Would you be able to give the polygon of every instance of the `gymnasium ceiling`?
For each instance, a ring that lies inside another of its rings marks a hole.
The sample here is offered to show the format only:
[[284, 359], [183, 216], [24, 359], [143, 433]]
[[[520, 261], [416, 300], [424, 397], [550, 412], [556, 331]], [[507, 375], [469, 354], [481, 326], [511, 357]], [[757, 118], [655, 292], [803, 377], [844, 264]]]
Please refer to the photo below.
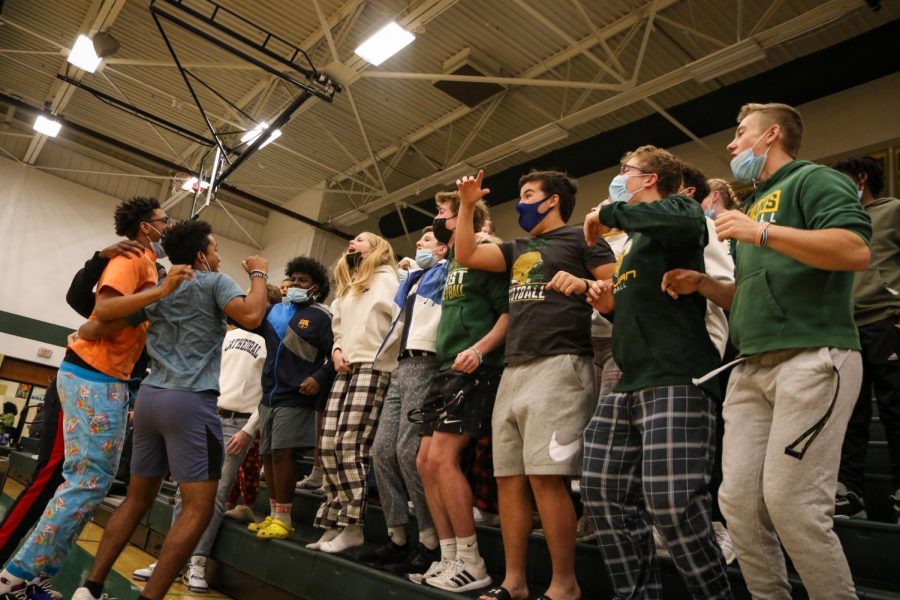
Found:
[[[900, 18], [900, 2], [865, 0], [219, 0], [221, 5], [307, 52], [316, 68], [344, 84], [332, 103], [312, 99], [294, 113], [279, 139], [253, 155], [227, 180], [230, 188], [220, 195], [229, 211], [212, 210], [233, 239], [258, 241], [269, 210], [278, 210], [303, 191], [324, 184], [327, 191], [324, 211], [306, 216], [345, 231], [357, 229], [444, 186], [475, 166], [497, 172], [652, 116], [659, 116], [689, 138], [696, 134], [671, 113], [671, 109], [854, 38]], [[147, 0], [0, 0], [0, 156], [22, 161], [120, 198], [139, 193], [161, 197], [175, 215], [190, 209], [182, 194], [172, 194], [171, 177], [175, 171], [195, 171], [206, 148], [115, 108], [57, 77], [62, 74], [202, 136], [210, 135], [151, 16]], [[197, 91], [215, 126], [248, 130], [253, 120], [271, 122], [299, 93], [282, 80], [177, 27], [165, 27], [180, 60], [222, 94], [228, 102], [201, 87]], [[446, 80], [445, 61], [467, 49], [498, 92], [472, 107], [440, 91], [434, 84]], [[415, 33], [415, 41], [376, 68], [353, 53], [358, 44], [391, 19]], [[78, 34], [110, 33], [122, 45], [93, 75], [67, 66], [66, 56]], [[48, 104], [68, 124], [58, 138], [50, 139], [31, 131], [34, 111]], [[207, 13], [213, 5], [206, 0], [172, 0]], [[243, 29], [252, 38], [257, 30]]]

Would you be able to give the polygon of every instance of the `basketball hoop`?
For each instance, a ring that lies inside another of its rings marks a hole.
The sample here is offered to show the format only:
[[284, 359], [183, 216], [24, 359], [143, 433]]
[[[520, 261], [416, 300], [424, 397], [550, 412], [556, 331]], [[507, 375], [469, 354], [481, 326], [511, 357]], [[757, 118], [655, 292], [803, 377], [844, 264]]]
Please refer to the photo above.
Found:
[[[186, 172], [177, 172], [173, 174], [171, 193], [174, 194], [184, 191], [196, 191], [197, 182], [195, 177], [192, 173]], [[192, 179], [195, 180], [194, 186], [187, 185]]]

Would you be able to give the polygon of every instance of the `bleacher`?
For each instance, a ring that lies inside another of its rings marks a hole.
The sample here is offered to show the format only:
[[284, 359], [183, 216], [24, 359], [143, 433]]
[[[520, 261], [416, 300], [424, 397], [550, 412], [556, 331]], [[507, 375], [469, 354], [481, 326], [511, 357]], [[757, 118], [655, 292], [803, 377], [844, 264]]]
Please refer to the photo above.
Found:
[[[312, 600], [325, 599], [358, 600], [420, 598], [454, 598], [458, 595], [414, 584], [403, 578], [374, 569], [359, 562], [358, 555], [387, 540], [382, 511], [374, 503], [368, 507], [365, 531], [367, 544], [343, 555], [333, 555], [305, 549], [304, 545], [318, 538], [321, 532], [310, 526], [321, 498], [312, 494], [298, 493], [294, 505], [295, 535], [290, 540], [260, 541], [241, 524], [225, 521], [215, 544], [208, 569], [208, 576], [211, 586], [241, 600], [302, 598]], [[897, 600], [900, 596], [900, 526], [890, 523], [893, 516], [888, 498], [893, 493], [883, 429], [875, 416], [873, 422], [867, 468], [866, 505], [870, 520], [835, 520], [835, 527], [848, 558], [860, 598], [871, 600]], [[170, 524], [174, 500], [174, 486], [166, 485], [130, 541], [154, 555], [158, 553]], [[611, 597], [611, 590], [598, 547], [591, 543], [578, 545], [576, 556], [577, 575], [584, 599], [603, 599]], [[550, 582], [550, 560], [543, 539], [532, 534], [529, 550], [528, 576], [532, 597], [539, 595]], [[480, 550], [496, 583], [502, 580], [504, 562], [500, 529], [479, 525], [478, 534]], [[22, 450], [10, 454], [9, 476], [24, 483], [34, 469], [36, 445], [26, 438], [22, 440]], [[671, 561], [661, 558], [665, 598], [671, 600], [690, 598]], [[750, 599], [736, 562], [728, 569], [736, 599]], [[94, 521], [104, 526], [116, 505], [115, 500], [108, 500], [95, 512]], [[263, 483], [255, 509], [260, 515], [268, 510], [268, 495]], [[793, 573], [794, 597], [800, 599], [807, 597], [797, 576]], [[409, 528], [409, 540], [417, 539], [414, 516]], [[309, 461], [300, 461], [300, 469], [310, 469]]]

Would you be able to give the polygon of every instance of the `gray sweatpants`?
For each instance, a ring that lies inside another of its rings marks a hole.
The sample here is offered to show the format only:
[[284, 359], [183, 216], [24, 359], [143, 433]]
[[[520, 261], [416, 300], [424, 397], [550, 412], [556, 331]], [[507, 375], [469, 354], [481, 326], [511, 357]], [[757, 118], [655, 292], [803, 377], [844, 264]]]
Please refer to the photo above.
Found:
[[423, 486], [416, 467], [416, 458], [419, 447], [418, 428], [407, 420], [408, 411], [423, 406], [432, 376], [438, 371], [441, 362], [435, 357], [411, 357], [402, 359], [392, 374], [390, 385], [386, 394], [372, 450], [372, 454], [379, 494], [388, 527], [400, 526], [408, 523], [407, 497], [412, 501], [420, 531], [434, 527], [425, 498]]
[[[743, 576], [753, 597], [768, 600], [789, 600], [792, 595], [781, 545], [786, 549], [812, 600], [844, 600], [857, 598], [849, 567], [832, 523], [842, 440], [859, 391], [862, 374], [860, 352], [823, 347], [808, 349], [777, 351], [756, 355], [735, 367], [731, 375], [724, 404], [723, 481], [719, 492], [720, 506], [727, 522]], [[810, 434], [821, 426], [812, 442]]]
[[[232, 455], [225, 452], [221, 476], [219, 480], [215, 500], [215, 509], [209, 524], [198, 542], [192, 555], [209, 556], [220, 528], [225, 510], [225, 504], [231, 489], [235, 482], [238, 471], [253, 443], [251, 439], [251, 442], [244, 451], [237, 455]], [[234, 417], [226, 418], [219, 416], [223, 433], [223, 442], [226, 447], [233, 435], [242, 429], [247, 424], [247, 419]], [[182, 511], [181, 496], [178, 492], [172, 518], [173, 524]]]

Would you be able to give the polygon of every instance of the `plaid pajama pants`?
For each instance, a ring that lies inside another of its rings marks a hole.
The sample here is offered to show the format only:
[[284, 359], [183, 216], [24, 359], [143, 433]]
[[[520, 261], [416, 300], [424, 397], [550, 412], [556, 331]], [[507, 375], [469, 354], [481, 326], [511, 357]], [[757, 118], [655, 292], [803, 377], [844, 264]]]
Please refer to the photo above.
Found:
[[328, 397], [320, 445], [320, 456], [322, 464], [325, 499], [318, 512], [313, 525], [326, 529], [364, 523], [367, 489], [367, 476], [370, 465], [370, 450], [373, 443], [380, 411], [390, 380], [390, 373], [373, 369], [372, 364], [352, 364], [350, 373], [338, 373]]
[[716, 427], [713, 401], [698, 387], [677, 385], [644, 389], [631, 393], [612, 393], [601, 398], [595, 414], [585, 431], [585, 451], [581, 490], [586, 512], [593, 518], [599, 537], [599, 543], [618, 599], [633, 598], [660, 599], [662, 592], [651, 525], [655, 524], [664, 538], [676, 565], [694, 599], [732, 598], [722, 555], [710, 524], [711, 498], [708, 489], [715, 455]]

